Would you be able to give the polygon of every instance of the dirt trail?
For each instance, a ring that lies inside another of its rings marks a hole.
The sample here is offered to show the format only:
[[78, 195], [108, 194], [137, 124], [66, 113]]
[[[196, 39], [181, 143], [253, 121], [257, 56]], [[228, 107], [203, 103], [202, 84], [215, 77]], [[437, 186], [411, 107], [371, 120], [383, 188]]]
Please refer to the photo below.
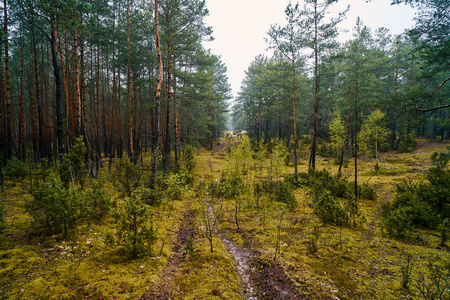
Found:
[[173, 255], [170, 259], [168, 265], [164, 268], [159, 277], [141, 299], [170, 299], [174, 297], [172, 295], [177, 289], [175, 280], [179, 266], [185, 256], [185, 250], [189, 239], [195, 237], [194, 223], [197, 211], [190, 209], [190, 201], [186, 203], [187, 210], [184, 213], [182, 222], [178, 233], [177, 240], [172, 249]]
[[[242, 290], [244, 299], [248, 300], [265, 299], [304, 299], [296, 291], [292, 282], [285, 274], [283, 270], [274, 261], [265, 261], [259, 258], [257, 253], [248, 248], [242, 248], [235, 245], [231, 240], [227, 238], [220, 232], [216, 229], [216, 234], [226, 247], [227, 250], [236, 262], [236, 269], [242, 284]], [[215, 218], [213, 211], [213, 205], [208, 205], [208, 213], [211, 218]]]

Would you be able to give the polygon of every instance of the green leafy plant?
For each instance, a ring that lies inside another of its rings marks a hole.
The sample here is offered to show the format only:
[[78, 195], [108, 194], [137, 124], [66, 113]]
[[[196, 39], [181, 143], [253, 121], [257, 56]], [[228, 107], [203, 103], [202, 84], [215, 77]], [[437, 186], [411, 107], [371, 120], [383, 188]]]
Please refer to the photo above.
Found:
[[118, 190], [122, 197], [131, 197], [132, 193], [140, 186], [140, 181], [143, 174], [141, 166], [136, 164], [136, 165], [131, 162], [126, 158], [122, 158], [119, 162], [115, 169], [112, 172], [112, 179], [114, 183], [114, 187]]
[[63, 183], [53, 178], [47, 182], [43, 182], [35, 191], [33, 194], [33, 199], [25, 205], [26, 210], [32, 217], [36, 226], [39, 228], [45, 229], [47, 233], [63, 233], [65, 238], [69, 231], [73, 230], [81, 219], [82, 213], [83, 195], [84, 194], [74, 189], [66, 189], [63, 184]]
[[86, 173], [87, 175], [87, 170], [84, 163], [87, 150], [83, 141], [83, 136], [76, 138], [75, 144], [74, 144], [67, 157], [70, 162], [72, 169], [77, 180], [79, 184], [83, 187], [85, 181]]
[[104, 177], [100, 177], [91, 183], [91, 189], [86, 192], [86, 203], [85, 208], [87, 211], [87, 213], [91, 218], [98, 219], [102, 218], [106, 213], [108, 213], [112, 205], [111, 196], [109, 195], [104, 187]]
[[152, 224], [149, 224], [149, 219], [151, 212], [149, 206], [139, 201], [135, 195], [127, 198], [125, 202], [120, 206], [112, 211], [112, 214], [116, 221], [116, 235], [109, 234], [107, 235], [106, 242], [111, 245], [121, 245], [127, 253], [135, 260], [140, 255], [145, 255], [151, 253], [151, 248], [157, 239], [157, 233]]
[[289, 210], [293, 211], [298, 205], [298, 203], [294, 195], [291, 190], [290, 185], [286, 182], [282, 181], [278, 181], [276, 185], [274, 190], [272, 194], [272, 199], [278, 202], [284, 203], [288, 205]]
[[409, 284], [411, 281], [412, 272], [414, 265], [414, 259], [412, 254], [410, 253], [406, 253], [403, 255], [404, 259], [400, 266], [402, 277], [402, 279], [401, 284], [404, 289], [408, 289], [409, 288]]
[[323, 190], [319, 195], [317, 200], [314, 204], [314, 210], [315, 214], [319, 217], [323, 224], [332, 223], [338, 225], [344, 225], [347, 221], [347, 211], [329, 190]]
[[26, 177], [27, 173], [27, 169], [26, 164], [22, 161], [15, 157], [15, 158], [12, 159], [7, 161], [5, 167], [3, 171], [6, 178], [13, 179], [18, 179], [22, 180]]

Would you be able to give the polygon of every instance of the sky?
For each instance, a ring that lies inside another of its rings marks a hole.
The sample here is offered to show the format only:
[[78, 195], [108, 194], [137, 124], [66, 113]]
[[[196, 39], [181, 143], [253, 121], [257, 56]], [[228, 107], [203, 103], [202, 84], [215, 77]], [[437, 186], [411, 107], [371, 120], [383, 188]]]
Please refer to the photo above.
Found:
[[[220, 56], [227, 67], [227, 73], [233, 95], [236, 96], [240, 89], [241, 83], [245, 75], [245, 71], [257, 55], [262, 54], [269, 56], [270, 52], [266, 52], [267, 44], [264, 39], [271, 25], [279, 24], [284, 26], [285, 22], [284, 10], [290, 0], [206, 0], [206, 4], [209, 11], [209, 16], [205, 18], [206, 25], [211, 26], [215, 40], [211, 42], [205, 42], [204, 47], [211, 49], [212, 53]], [[335, 16], [350, 4], [350, 9], [345, 20], [338, 26], [348, 32], [341, 32], [339, 40], [343, 42], [351, 38], [358, 15], [365, 25], [374, 30], [380, 27], [388, 28], [391, 34], [399, 34], [414, 25], [415, 12], [413, 8], [402, 4], [398, 5], [390, 5], [391, 0], [373, 0], [367, 4], [365, 0], [342, 0], [331, 7], [330, 16]], [[303, 1], [299, 1], [301, 7], [303, 7]]]

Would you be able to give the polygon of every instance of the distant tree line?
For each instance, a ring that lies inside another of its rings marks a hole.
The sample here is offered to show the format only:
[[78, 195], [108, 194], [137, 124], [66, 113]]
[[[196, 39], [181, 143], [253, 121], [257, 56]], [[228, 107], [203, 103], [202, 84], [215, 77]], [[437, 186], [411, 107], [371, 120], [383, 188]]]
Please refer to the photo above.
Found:
[[[337, 41], [338, 25], [347, 11], [325, 19], [326, 10], [334, 1], [308, 1], [302, 9], [299, 5], [289, 4], [286, 8], [286, 24], [270, 26], [267, 41], [269, 46], [275, 50], [272, 57], [257, 56], [247, 69], [232, 115], [236, 128], [246, 130], [258, 142], [277, 138], [291, 143], [296, 161], [297, 136], [302, 137], [311, 147], [309, 167], [315, 170], [315, 155], [319, 150], [315, 139], [327, 140], [341, 147], [335, 152], [337, 158], [345, 153], [358, 154], [368, 154], [366, 145], [358, 145], [358, 141], [367, 143], [368, 131], [373, 131], [371, 136], [380, 138], [373, 147], [391, 148], [410, 152], [415, 146], [415, 136], [426, 137], [438, 142], [450, 139], [450, 102], [449, 43], [450, 29], [448, 2], [436, 0], [406, 2], [419, 7], [415, 28], [393, 37], [385, 27], [372, 31], [358, 19], [351, 39], [342, 44]], [[372, 129], [374, 124], [380, 125], [381, 131]], [[373, 157], [380, 149], [372, 149]], [[366, 130], [365, 134], [358, 134], [362, 130]]]
[[[226, 120], [227, 100], [231, 97], [225, 66], [218, 57], [202, 46], [202, 41], [211, 39], [212, 30], [202, 21], [208, 13], [204, 0], [169, 0], [165, 1], [135, 0], [120, 1], [116, 0], [52, 0], [48, 1], [4, 0], [0, 57], [0, 138], [2, 161], [17, 157], [23, 160], [29, 152], [37, 162], [44, 158], [54, 162], [71, 149], [78, 137], [82, 136], [87, 149], [86, 158], [93, 162], [98, 162], [105, 158], [128, 157], [137, 160], [144, 151], [155, 151], [158, 144], [165, 169], [177, 162], [184, 144], [210, 145], [225, 127]], [[157, 114], [156, 94], [159, 71], [155, 33], [155, 6], [158, 11], [161, 65], [163, 73], [160, 90], [160, 108]]]

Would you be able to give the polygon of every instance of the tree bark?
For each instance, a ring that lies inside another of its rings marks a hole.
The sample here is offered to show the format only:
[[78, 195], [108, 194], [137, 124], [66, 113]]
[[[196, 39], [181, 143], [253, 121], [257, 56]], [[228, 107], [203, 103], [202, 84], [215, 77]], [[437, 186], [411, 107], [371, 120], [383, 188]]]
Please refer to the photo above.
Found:
[[157, 54], [158, 70], [158, 76], [156, 88], [155, 109], [155, 122], [156, 142], [155, 149], [153, 157], [152, 166], [152, 178], [151, 187], [155, 188], [156, 177], [157, 173], [157, 163], [159, 151], [160, 135], [160, 128], [159, 124], [160, 120], [160, 105], [161, 91], [161, 87], [163, 76], [163, 69], [161, 53], [160, 44], [160, 40], [158, 18], [158, 0], [155, 0], [155, 6], [154, 11], [155, 15], [154, 19], [155, 29], [155, 41]]
[[11, 96], [10, 81], [9, 58], [9, 53], [8, 30], [8, 23], [7, 4], [7, 0], [4, 0], [4, 34], [6, 38], [5, 43], [5, 80], [6, 104], [7, 126], [6, 130], [7, 134], [6, 158], [11, 159], [12, 157], [15, 142], [14, 141], [14, 117], [12, 109]]
[[61, 72], [61, 67], [58, 62], [57, 45], [57, 33], [55, 21], [56, 21], [54, 15], [51, 19], [51, 48], [53, 68], [55, 81], [56, 91], [56, 133], [57, 137], [58, 149], [60, 160], [62, 160], [62, 156], [65, 151], [64, 128], [64, 117], [63, 108], [64, 104], [63, 93], [63, 86]]
[[128, 120], [128, 154], [130, 159], [132, 159], [134, 151], [133, 146], [133, 128], [132, 107], [131, 84], [131, 63], [130, 40], [130, 22], [129, 18], [130, 2], [131, 1], [127, 0], [127, 56], [128, 60], [127, 71], [127, 98]]

